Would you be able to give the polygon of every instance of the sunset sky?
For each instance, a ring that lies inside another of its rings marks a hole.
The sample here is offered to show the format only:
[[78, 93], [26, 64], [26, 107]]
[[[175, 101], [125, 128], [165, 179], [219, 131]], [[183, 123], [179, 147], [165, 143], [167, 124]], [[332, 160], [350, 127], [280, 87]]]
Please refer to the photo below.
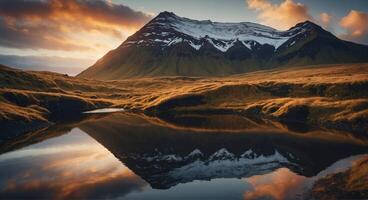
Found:
[[0, 0], [0, 63], [27, 69], [47, 70], [65, 73], [74, 74], [91, 65], [99, 58], [112, 49], [120, 45], [127, 37], [135, 32], [153, 17], [162, 11], [171, 11], [180, 16], [197, 19], [211, 19], [212, 21], [233, 22], [249, 21], [264, 24], [284, 31], [300, 21], [311, 20], [343, 39], [361, 43], [368, 44], [368, 0], [347, 0], [343, 1], [329, 0], [234, 0], [230, 1], [218, 0], [113, 0], [106, 1], [102, 0], [48, 0]]

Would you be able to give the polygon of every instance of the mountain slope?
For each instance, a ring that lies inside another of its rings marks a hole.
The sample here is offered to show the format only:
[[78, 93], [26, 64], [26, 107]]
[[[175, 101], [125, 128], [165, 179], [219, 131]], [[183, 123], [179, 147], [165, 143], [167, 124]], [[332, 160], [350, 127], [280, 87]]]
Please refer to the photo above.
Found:
[[221, 76], [241, 73], [279, 66], [292, 65], [303, 65], [336, 63], [359, 62], [368, 61], [368, 46], [361, 45], [341, 40], [312, 22], [307, 21], [299, 24], [286, 31], [279, 31], [269, 27], [249, 22], [237, 23], [223, 23], [207, 21], [199, 21], [180, 17], [168, 12], [162, 12], [140, 30], [131, 36], [116, 49], [111, 51], [92, 66], [78, 75], [82, 77], [100, 79], [119, 79], [133, 77], [171, 76]]

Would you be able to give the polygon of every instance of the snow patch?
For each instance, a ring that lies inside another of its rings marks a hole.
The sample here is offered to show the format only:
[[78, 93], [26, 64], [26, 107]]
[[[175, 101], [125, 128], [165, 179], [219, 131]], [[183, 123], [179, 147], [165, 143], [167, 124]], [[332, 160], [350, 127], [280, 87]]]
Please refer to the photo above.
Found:
[[176, 38], [174, 39], [168, 43], [168, 46], [172, 46], [171, 45], [179, 43], [183, 41], [183, 39], [181, 38]]
[[[272, 155], [267, 156], [261, 155], [252, 159], [248, 158], [243, 158], [235, 159], [235, 158], [210, 160], [211, 158], [207, 161], [197, 160], [186, 165], [169, 172], [168, 175], [174, 179], [179, 180], [185, 182], [197, 179], [200, 177], [204, 179], [220, 177], [241, 177], [248, 176], [254, 174], [258, 174], [262, 172], [267, 172], [282, 166], [282, 164], [290, 164], [287, 159], [283, 156], [277, 151]], [[215, 153], [211, 156], [212, 158], [220, 156], [228, 156], [232, 157], [234, 155], [230, 153], [225, 149], [221, 149]], [[253, 153], [253, 150], [248, 150], [242, 155], [249, 155]]]
[[160, 155], [160, 154], [155, 156], [149, 157], [145, 157], [145, 160], [149, 162], [151, 162], [156, 161], [154, 162], [161, 161], [181, 161], [184, 159], [181, 157], [173, 154], [169, 155]]
[[194, 157], [199, 156], [203, 156], [203, 153], [198, 149], [196, 149], [194, 150], [185, 157], [186, 158]]
[[[146, 40], [134, 41], [126, 41], [126, 46], [130, 46], [129, 44], [147, 45], [148, 46], [157, 44], [165, 48], [178, 43], [185, 41], [195, 50], [199, 50], [203, 45], [203, 43], [199, 42], [205, 39], [221, 52], [225, 52], [234, 45], [236, 41], [240, 41], [244, 46], [251, 50], [256, 45], [263, 45], [267, 44], [273, 46], [276, 50], [291, 38], [306, 31], [308, 27], [296, 27], [287, 31], [281, 31], [262, 25], [248, 22], [238, 23], [228, 23], [212, 22], [208, 20], [200, 21], [177, 16], [173, 14], [157, 17], [143, 28], [144, 32], [142, 33], [144, 37], [148, 36], [153, 37]], [[294, 45], [295, 41], [289, 45], [290, 46]]]
[[199, 45], [194, 44], [192, 41], [189, 41], [189, 45], [195, 49], [198, 50], [203, 46], [199, 44]]
[[[207, 21], [198, 21], [176, 16], [174, 17], [170, 17], [166, 19], [165, 23], [161, 23], [163, 19], [157, 20], [152, 23], [155, 25], [164, 25], [174, 29], [178, 32], [191, 36], [199, 40], [199, 39], [207, 37], [217, 40], [235, 41], [233, 40], [245, 41], [252, 40], [257, 42], [260, 44], [268, 44], [274, 46], [276, 49], [289, 39], [291, 37], [287, 34], [282, 34], [286, 31], [278, 31], [272, 28], [265, 26], [257, 24], [247, 22], [241, 23], [223, 23]], [[222, 51], [226, 51], [231, 45], [229, 44], [224, 47], [218, 46], [215, 47]]]
[[293, 46], [296, 42], [297, 41], [293, 41], [293, 42], [289, 44], [289, 47]]
[[228, 159], [234, 159], [235, 157], [235, 155], [231, 153], [224, 148], [223, 148], [219, 150], [213, 154], [209, 157], [209, 160], [223, 159], [227, 158]]

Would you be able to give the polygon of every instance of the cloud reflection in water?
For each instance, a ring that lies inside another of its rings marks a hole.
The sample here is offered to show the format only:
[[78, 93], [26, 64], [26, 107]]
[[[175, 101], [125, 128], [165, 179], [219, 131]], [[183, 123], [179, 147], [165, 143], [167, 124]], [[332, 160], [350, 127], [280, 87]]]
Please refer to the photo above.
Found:
[[118, 161], [109, 151], [78, 129], [74, 129], [71, 133], [60, 137], [51, 139], [29, 147], [13, 152], [1, 155], [0, 160], [0, 174], [1, 198], [51, 198], [55, 199], [78, 198], [109, 198], [120, 197], [133, 191], [138, 191], [145, 187], [146, 183]]

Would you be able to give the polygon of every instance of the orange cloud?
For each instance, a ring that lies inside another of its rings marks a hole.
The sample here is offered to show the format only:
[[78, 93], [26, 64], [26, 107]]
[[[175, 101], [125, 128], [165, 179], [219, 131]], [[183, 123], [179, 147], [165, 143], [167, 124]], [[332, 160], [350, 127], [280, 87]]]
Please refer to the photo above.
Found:
[[[106, 199], [120, 198], [132, 192], [141, 190], [146, 187], [147, 183], [125, 166], [108, 151], [102, 146], [90, 138], [85, 139], [79, 138], [77, 144], [70, 144], [66, 145], [60, 144], [53, 144], [48, 147], [46, 146], [39, 150], [30, 148], [34, 151], [31, 158], [26, 154], [19, 158], [15, 157], [15, 161], [8, 162], [8, 165], [0, 165], [0, 171], [5, 173], [2, 174], [0, 193], [2, 199]], [[23, 154], [21, 149], [20, 154]]]
[[329, 27], [332, 20], [332, 16], [327, 13], [324, 12], [320, 14], [320, 21], [323, 26], [323, 27], [327, 28]]
[[342, 37], [346, 39], [353, 40], [360, 42], [368, 42], [368, 13], [366, 13], [354, 10], [351, 10], [347, 16], [343, 17], [340, 21], [340, 26], [346, 29], [347, 30], [347, 34], [343, 35]]
[[285, 0], [279, 4], [273, 4], [268, 0], [246, 0], [248, 7], [259, 12], [258, 18], [262, 21], [261, 22], [272, 27], [285, 30], [295, 25], [300, 22], [308, 20], [312, 20], [312, 18], [309, 14], [308, 9], [304, 4], [294, 2], [293, 0]]
[[305, 178], [292, 173], [289, 169], [285, 168], [281, 168], [269, 174], [258, 176], [254, 176], [250, 178], [246, 179], [248, 183], [250, 183], [255, 190], [244, 192], [243, 198], [248, 200], [255, 199], [270, 198], [278, 200], [288, 199], [292, 199], [293, 196], [300, 190], [303, 185]]
[[121, 40], [125, 37], [124, 32], [131, 32], [136, 30], [148, 21], [152, 16], [142, 12], [136, 11], [124, 5], [116, 4], [101, 0], [89, 1], [67, 0], [55, 0], [45, 1], [37, 0], [33, 1], [13, 0], [1, 0], [0, 5], [0, 45], [5, 47], [31, 49], [69, 50], [75, 50], [84, 51], [93, 49], [97, 46], [92, 39], [88, 44], [84, 44], [80, 40], [75, 38], [75, 35], [93, 35], [97, 33], [101, 34]]

